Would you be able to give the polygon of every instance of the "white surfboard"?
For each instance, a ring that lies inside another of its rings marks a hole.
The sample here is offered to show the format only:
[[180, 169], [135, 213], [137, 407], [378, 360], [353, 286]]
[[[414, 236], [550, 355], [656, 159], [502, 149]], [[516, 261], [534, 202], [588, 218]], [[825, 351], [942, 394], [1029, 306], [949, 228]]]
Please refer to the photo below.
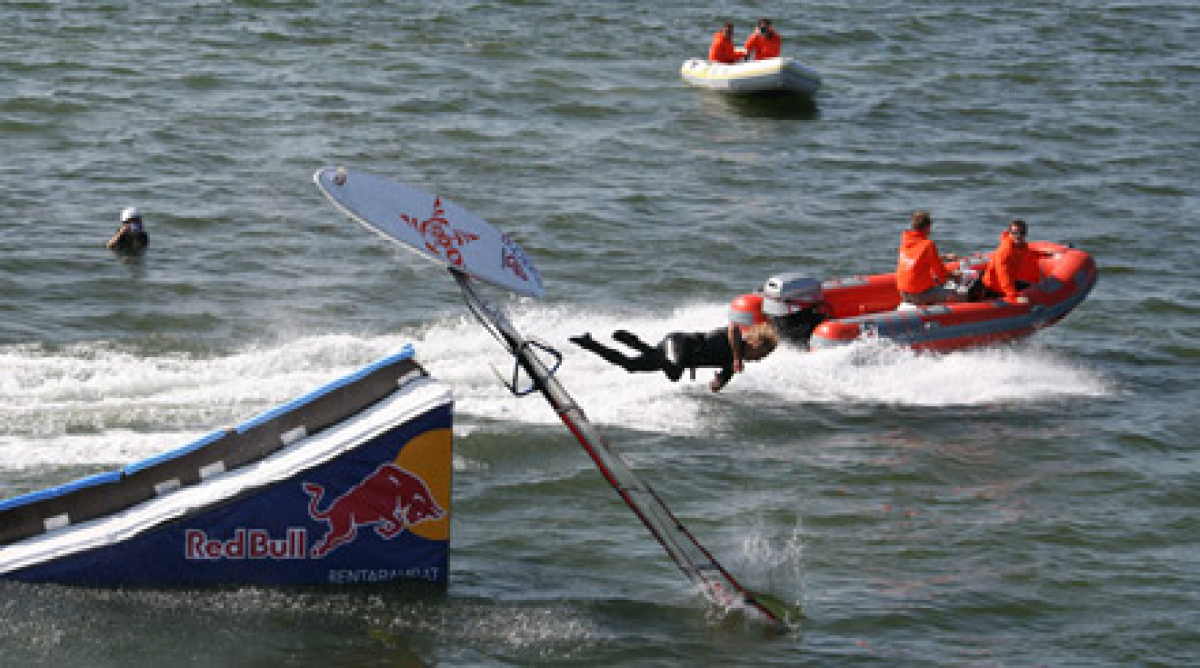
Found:
[[449, 201], [427, 192], [367, 172], [331, 167], [315, 171], [313, 179], [317, 186], [336, 206], [362, 225], [434, 262], [459, 270], [475, 278], [520, 294], [541, 298], [545, 293], [541, 278], [532, 262], [518, 243], [483, 219]]

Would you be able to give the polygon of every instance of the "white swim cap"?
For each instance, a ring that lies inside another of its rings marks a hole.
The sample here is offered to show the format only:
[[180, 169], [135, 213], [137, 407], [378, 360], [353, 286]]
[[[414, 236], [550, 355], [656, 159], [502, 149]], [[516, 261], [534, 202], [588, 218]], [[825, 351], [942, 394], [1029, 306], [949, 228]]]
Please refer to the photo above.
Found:
[[140, 212], [137, 207], [125, 207], [120, 214], [120, 222], [124, 223], [132, 219], [140, 219]]

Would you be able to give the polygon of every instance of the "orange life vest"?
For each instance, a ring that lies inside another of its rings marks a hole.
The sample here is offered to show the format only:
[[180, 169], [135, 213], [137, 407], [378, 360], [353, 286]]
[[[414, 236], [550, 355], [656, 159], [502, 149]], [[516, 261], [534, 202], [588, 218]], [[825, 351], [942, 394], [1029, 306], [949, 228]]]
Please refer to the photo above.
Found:
[[913, 229], [904, 230], [902, 243], [898, 250], [898, 258], [896, 272], [896, 280], [898, 291], [905, 293], [919, 293], [941, 284], [948, 278], [949, 273], [941, 260], [935, 243], [928, 239], [927, 233]]
[[712, 42], [710, 47], [708, 59], [713, 62], [724, 63], [734, 63], [739, 61], [741, 57], [736, 48], [732, 40], [721, 30], [714, 34]]
[[1037, 252], [1030, 250], [1025, 243], [1017, 244], [1006, 229], [1001, 235], [1000, 243], [994, 252], [983, 276], [984, 286], [991, 290], [1003, 294], [1006, 299], [1014, 299], [1020, 294], [1015, 283], [1021, 281], [1032, 285], [1041, 281], [1041, 275]]
[[745, 51], [748, 57], [753, 60], [760, 60], [779, 57], [781, 48], [781, 39], [778, 33], [772, 30], [765, 36], [758, 32], [756, 32], [748, 38], [745, 44]]

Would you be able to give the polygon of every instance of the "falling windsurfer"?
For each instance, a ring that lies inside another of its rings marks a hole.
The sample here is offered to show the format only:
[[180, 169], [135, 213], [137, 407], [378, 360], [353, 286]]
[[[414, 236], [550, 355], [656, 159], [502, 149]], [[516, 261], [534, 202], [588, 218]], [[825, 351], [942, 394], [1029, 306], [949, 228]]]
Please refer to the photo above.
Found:
[[[588, 332], [570, 339], [575, 344], [630, 372], [651, 372], [662, 371], [673, 383], [681, 378], [685, 369], [691, 369], [693, 373], [697, 367], [719, 368], [709, 386], [713, 392], [718, 392], [730, 381], [734, 374], [742, 372], [746, 361], [758, 361], [770, 354], [778, 346], [778, 334], [769, 322], [749, 322], [744, 324], [734, 321], [725, 327], [706, 332], [674, 332], [667, 335], [655, 346], [651, 346], [626, 329], [613, 332], [613, 339], [635, 350], [639, 354], [631, 356], [595, 341]], [[750, 296], [761, 300], [759, 295], [744, 295], [740, 300]]]

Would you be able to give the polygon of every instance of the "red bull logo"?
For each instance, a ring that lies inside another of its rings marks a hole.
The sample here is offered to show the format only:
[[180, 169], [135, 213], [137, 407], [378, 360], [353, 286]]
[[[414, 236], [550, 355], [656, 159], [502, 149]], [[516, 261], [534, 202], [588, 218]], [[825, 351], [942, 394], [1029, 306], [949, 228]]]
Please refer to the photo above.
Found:
[[308, 510], [311, 519], [328, 524], [328, 531], [311, 549], [311, 558], [322, 558], [332, 551], [356, 539], [359, 527], [372, 526], [377, 535], [386, 540], [392, 539], [414, 525], [441, 519], [446, 513], [438, 504], [425, 481], [394, 463], [389, 462], [382, 465], [362, 481], [345, 492], [321, 511], [320, 506], [325, 490], [323, 486], [315, 483], [304, 483], [303, 488], [311, 497]]

